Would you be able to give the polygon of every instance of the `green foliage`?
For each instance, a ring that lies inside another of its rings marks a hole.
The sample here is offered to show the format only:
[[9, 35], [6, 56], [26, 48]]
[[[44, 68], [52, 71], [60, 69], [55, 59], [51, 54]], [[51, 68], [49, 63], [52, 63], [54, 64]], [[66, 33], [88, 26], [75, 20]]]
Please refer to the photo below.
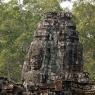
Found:
[[57, 11], [61, 10], [57, 0], [24, 0], [24, 4], [29, 5], [25, 8], [28, 8], [28, 10], [34, 12], [35, 14], [39, 13], [37, 14], [42, 14], [49, 11]]
[[25, 10], [22, 9], [20, 5], [17, 4], [17, 0], [13, 0], [7, 4], [0, 4], [0, 76], [5, 76], [9, 77], [14, 80], [17, 81], [21, 80], [20, 79], [22, 65], [24, 61], [26, 55], [31, 41], [32, 41], [32, 35], [35, 30], [36, 32], [37, 24], [41, 19], [42, 14], [48, 11], [56, 11], [60, 10], [59, 5], [56, 0], [49, 0], [47, 3], [47, 0], [24, 0], [24, 6]]
[[[30, 43], [32, 40], [32, 35], [35, 30], [36, 32], [37, 24], [40, 21], [43, 14], [49, 11], [61, 11], [60, 7], [57, 1], [58, 0], [24, 0], [24, 6], [25, 10], [19, 5], [17, 4], [17, 0], [12, 0], [10, 3], [6, 4], [0, 4], [0, 75], [3, 76], [7, 76], [16, 81], [20, 80], [21, 68], [28, 50]], [[79, 0], [74, 6], [73, 12], [76, 18], [77, 28], [77, 29], [80, 33], [80, 39], [84, 46], [84, 63], [86, 63], [85, 66], [86, 71], [89, 71], [92, 78], [95, 78], [95, 73], [94, 75], [95, 69], [94, 71], [95, 63], [95, 23], [95, 5], [90, 5], [92, 4], [85, 2], [84, 4], [83, 0]], [[94, 2], [93, 0], [91, 1]]]
[[95, 78], [95, 68], [94, 70], [95, 64], [95, 5], [91, 4], [93, 2], [84, 2], [80, 0], [80, 3], [74, 6], [74, 8], [73, 12], [76, 17], [77, 23], [77, 29], [80, 33], [80, 37], [82, 44], [83, 42], [84, 52], [84, 56], [85, 70], [89, 72], [91, 76], [91, 78]]

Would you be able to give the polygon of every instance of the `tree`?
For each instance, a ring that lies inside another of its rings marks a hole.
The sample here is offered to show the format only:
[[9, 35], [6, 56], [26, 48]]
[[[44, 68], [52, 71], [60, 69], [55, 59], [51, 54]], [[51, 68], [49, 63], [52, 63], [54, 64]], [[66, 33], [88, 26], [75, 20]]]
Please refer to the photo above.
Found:
[[94, 24], [95, 20], [95, 14], [94, 10], [95, 12], [95, 7], [94, 3], [95, 1], [91, 2], [85, 2], [82, 0], [81, 0], [75, 5], [74, 6], [73, 12], [76, 17], [77, 29], [80, 33], [80, 37], [82, 44], [83, 42], [84, 52], [84, 59], [85, 67], [83, 68], [87, 69], [85, 70], [89, 72], [92, 78], [94, 78], [95, 76], [95, 72], [94, 74], [95, 70], [94, 71], [95, 63], [95, 22]]
[[15, 80], [16, 81], [20, 80], [20, 76], [23, 62], [24, 62], [25, 57], [27, 53], [27, 51], [32, 40], [32, 35], [34, 31], [36, 31], [37, 24], [41, 19], [43, 13], [49, 11], [53, 11], [60, 10], [59, 5], [56, 0], [48, 0], [51, 2], [47, 2], [47, 0], [24, 0], [24, 6], [23, 4], [21, 8], [20, 5], [17, 4], [17, 0], [12, 0], [12, 1], [6, 4], [4, 3], [0, 4], [0, 38], [0, 75], [3, 76], [8, 76], [10, 78]]

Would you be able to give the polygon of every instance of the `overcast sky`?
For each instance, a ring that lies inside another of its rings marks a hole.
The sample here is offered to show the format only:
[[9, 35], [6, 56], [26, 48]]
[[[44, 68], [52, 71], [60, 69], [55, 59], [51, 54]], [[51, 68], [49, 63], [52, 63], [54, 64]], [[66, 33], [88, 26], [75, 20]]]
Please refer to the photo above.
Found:
[[71, 11], [73, 6], [73, 2], [71, 1], [70, 1], [66, 0], [68, 1], [63, 1], [60, 5], [62, 9], [66, 9], [65, 8], [70, 10]]
[[[64, 8], [62, 9], [67, 8], [70, 10], [72, 9], [73, 3], [74, 2], [71, 2], [67, 0], [68, 1], [65, 1], [60, 4], [61, 8]], [[23, 4], [23, 0], [18, 0], [18, 3]], [[1, 0], [4, 1], [6, 3], [10, 1], [11, 0]], [[76, 0], [72, 0], [74, 1]]]
[[[63, 9], [67, 9], [71, 11], [72, 10], [74, 1], [79, 1], [77, 0], [73, 0], [69, 1], [71, 0], [65, 0], [67, 1], [62, 1], [64, 2], [60, 3], [61, 8]], [[23, 0], [18, 0], [19, 5], [20, 4], [23, 4]], [[5, 2], [6, 2], [6, 3], [10, 1], [11, 0], [1, 0]], [[92, 1], [90, 0], [83, 0], [86, 1]]]
[[2, 0], [3, 2], [7, 3], [11, 0]]

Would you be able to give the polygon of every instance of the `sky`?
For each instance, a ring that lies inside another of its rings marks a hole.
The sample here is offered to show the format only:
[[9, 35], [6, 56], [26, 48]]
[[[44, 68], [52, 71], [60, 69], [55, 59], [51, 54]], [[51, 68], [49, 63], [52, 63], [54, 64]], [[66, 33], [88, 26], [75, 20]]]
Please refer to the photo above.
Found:
[[[79, 1], [77, 0], [64, 0], [64, 1], [60, 3], [60, 7], [64, 10], [65, 9], [69, 9], [67, 10], [72, 11], [73, 5], [75, 1]], [[19, 5], [20, 4], [23, 4], [23, 0], [18, 0]], [[1, 0], [4, 1], [6, 3], [7, 3], [12, 0]], [[90, 0], [83, 0], [86, 1], [92, 1]]]
[[1, 0], [5, 3], [7, 3], [11, 0]]
[[[7, 3], [12, 0], [1, 0], [5, 3]], [[23, 1], [24, 0], [18, 0], [18, 3], [19, 1], [22, 5]]]
[[[61, 3], [60, 4], [61, 8], [63, 9], [67, 8], [66, 9], [72, 10], [73, 5], [73, 1], [76, 1], [74, 0], [70, 0], [72, 1], [68, 0], [66, 1], [65, 1]], [[23, 0], [18, 0], [19, 5], [20, 4], [23, 4]], [[7, 3], [11, 0], [2, 0], [3, 2]]]
[[78, 0], [74, 0], [69, 1], [71, 0], [67, 0], [62, 2], [61, 1], [60, 5], [62, 9], [69, 9], [67, 10], [72, 11], [73, 5], [75, 3], [73, 2]]

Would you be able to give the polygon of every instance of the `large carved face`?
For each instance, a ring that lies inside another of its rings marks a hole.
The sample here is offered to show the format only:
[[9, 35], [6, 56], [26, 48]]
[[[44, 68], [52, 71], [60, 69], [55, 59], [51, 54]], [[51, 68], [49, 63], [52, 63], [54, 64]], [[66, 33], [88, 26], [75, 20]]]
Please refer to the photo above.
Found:
[[32, 69], [36, 70], [41, 68], [42, 63], [42, 59], [40, 54], [38, 55], [36, 55], [32, 57], [30, 62], [31, 64], [31, 69]]
[[[33, 45], [31, 49], [31, 54], [30, 61], [31, 69], [32, 69], [36, 70], [41, 68], [43, 56], [43, 50], [41, 46], [39, 45], [35, 45], [37, 46]], [[37, 43], [36, 42], [36, 44], [37, 44]]]

